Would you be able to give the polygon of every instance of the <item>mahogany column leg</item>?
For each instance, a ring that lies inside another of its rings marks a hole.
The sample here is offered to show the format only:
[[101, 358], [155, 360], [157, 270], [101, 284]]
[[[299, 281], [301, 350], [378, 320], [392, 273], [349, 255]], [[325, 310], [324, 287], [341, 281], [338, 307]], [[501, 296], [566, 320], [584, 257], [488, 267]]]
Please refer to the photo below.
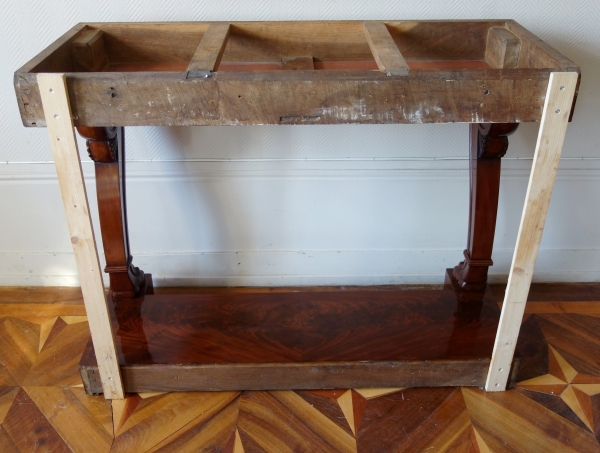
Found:
[[124, 128], [108, 127], [77, 127], [79, 134], [86, 139], [87, 149], [90, 157], [95, 163], [98, 205], [101, 230], [106, 261], [105, 271], [110, 275], [110, 289], [113, 300], [133, 299], [151, 291], [151, 279], [149, 275], [145, 276], [143, 271], [133, 265], [129, 245], [125, 192]]
[[464, 261], [460, 262], [453, 270], [452, 281], [460, 300], [471, 301], [482, 299], [487, 281], [488, 269], [493, 263], [491, 258], [492, 254], [496, 222], [500, 182], [501, 160], [508, 148], [508, 137], [518, 128], [518, 123], [504, 123], [482, 124], [470, 124], [470, 205], [468, 239], [467, 247], [464, 251]]

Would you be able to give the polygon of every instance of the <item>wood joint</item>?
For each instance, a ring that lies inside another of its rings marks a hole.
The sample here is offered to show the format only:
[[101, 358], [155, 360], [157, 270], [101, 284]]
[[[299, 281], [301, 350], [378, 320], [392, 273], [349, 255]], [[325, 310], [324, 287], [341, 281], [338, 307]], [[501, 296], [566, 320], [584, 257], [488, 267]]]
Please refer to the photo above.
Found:
[[209, 25], [187, 69], [186, 79], [203, 78], [209, 78], [217, 68], [222, 58], [230, 33], [230, 23], [216, 23]]

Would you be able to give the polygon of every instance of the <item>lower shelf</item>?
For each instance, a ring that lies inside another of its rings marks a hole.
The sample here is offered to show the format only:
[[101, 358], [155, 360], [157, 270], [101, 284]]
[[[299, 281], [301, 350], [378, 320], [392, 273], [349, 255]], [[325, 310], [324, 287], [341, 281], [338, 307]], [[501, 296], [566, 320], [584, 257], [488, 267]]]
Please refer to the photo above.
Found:
[[[246, 292], [221, 290], [213, 293], [147, 295], [141, 298], [116, 304], [109, 300], [117, 349], [126, 392], [257, 390], [387, 387], [484, 386], [500, 314], [496, 299], [489, 288], [482, 302], [458, 303], [453, 290], [407, 289], [387, 288], [286, 291], [253, 290]], [[90, 342], [80, 362], [80, 369], [87, 393], [102, 393], [93, 348]]]

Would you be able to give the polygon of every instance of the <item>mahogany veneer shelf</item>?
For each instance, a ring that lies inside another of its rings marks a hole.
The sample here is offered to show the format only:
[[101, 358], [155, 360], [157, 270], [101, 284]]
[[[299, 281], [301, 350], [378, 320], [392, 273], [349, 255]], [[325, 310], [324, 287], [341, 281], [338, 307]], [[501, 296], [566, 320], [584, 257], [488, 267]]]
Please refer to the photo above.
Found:
[[[118, 305], [109, 304], [125, 391], [163, 391], [256, 389], [398, 387], [450, 385], [484, 386], [491, 356], [500, 312], [497, 300], [489, 289], [481, 302], [459, 303], [451, 286], [446, 289], [340, 289], [326, 292], [285, 290], [274, 292], [259, 289], [254, 292], [220, 292], [188, 295], [178, 294], [149, 295]], [[97, 379], [97, 362], [90, 343], [80, 363], [81, 373], [87, 389], [95, 393], [101, 393], [101, 384]]]
[[[81, 367], [87, 392], [104, 392], [107, 398], [122, 398], [125, 391], [441, 385], [485, 385], [487, 390], [504, 390], [509, 379], [515, 346], [568, 121], [572, 113], [579, 80], [579, 67], [512, 20], [478, 21], [388, 21], [152, 23], [89, 23], [75, 26], [15, 73], [15, 89], [24, 126], [48, 127], [94, 344], [83, 357]], [[168, 125], [442, 123], [470, 122], [470, 207], [468, 240], [463, 261], [448, 272], [446, 290], [299, 292], [284, 291], [233, 295], [152, 295], [152, 277], [135, 266], [129, 248], [125, 188], [125, 126]], [[502, 157], [508, 149], [508, 137], [521, 122], [541, 122], [531, 176], [502, 312], [499, 316], [486, 287], [493, 246]], [[88, 153], [95, 163], [100, 222], [110, 283], [108, 300], [104, 291], [73, 127], [87, 139]]]

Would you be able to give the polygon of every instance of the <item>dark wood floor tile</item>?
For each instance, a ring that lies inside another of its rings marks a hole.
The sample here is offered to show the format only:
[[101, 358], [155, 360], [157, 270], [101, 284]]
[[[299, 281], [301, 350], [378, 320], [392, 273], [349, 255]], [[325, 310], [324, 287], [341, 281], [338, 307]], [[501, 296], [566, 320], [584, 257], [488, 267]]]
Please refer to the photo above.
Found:
[[19, 390], [19, 387], [0, 387], [0, 425], [2, 424]]
[[353, 432], [350, 425], [337, 401], [337, 398], [330, 398], [305, 391], [296, 391], [297, 394], [303, 399], [349, 434], [353, 436]]
[[600, 347], [600, 318], [593, 317], [577, 314], [544, 314], [539, 316], [548, 321]]
[[577, 426], [520, 393], [513, 390], [505, 392], [486, 392], [481, 390], [464, 388], [462, 390], [469, 414], [475, 429], [489, 437], [496, 440], [496, 444], [504, 444], [513, 451], [524, 452], [568, 452], [575, 453], [592, 452], [597, 453], [600, 449], [597, 441], [592, 433]]
[[356, 452], [356, 443], [353, 437], [312, 406], [293, 391], [282, 391], [280, 392], [244, 392], [240, 400], [240, 413], [238, 425], [244, 448], [246, 450], [245, 438], [249, 437], [258, 447], [268, 452], [282, 452], [286, 451], [303, 452]]
[[600, 394], [596, 394], [591, 397], [593, 427], [594, 435], [600, 444]]
[[96, 397], [86, 395], [82, 388], [46, 386], [42, 387], [23, 387], [28, 395], [63, 440], [76, 452], [82, 452], [93, 451], [99, 453], [106, 452], [110, 450], [113, 439], [111, 409], [110, 402]]
[[408, 442], [413, 432], [431, 416], [435, 411], [455, 390], [454, 388], [433, 388], [429, 389], [414, 388], [368, 400], [365, 408], [357, 435], [358, 450], [362, 453], [394, 452], [402, 445]]
[[460, 389], [455, 389], [416, 429], [411, 431], [407, 439], [393, 451], [398, 452], [423, 452], [429, 450], [443, 452], [453, 449], [470, 449], [470, 443], [471, 421]]
[[581, 373], [600, 376], [600, 346], [599, 346], [556, 324], [546, 319], [539, 317], [538, 323], [548, 343], [557, 349], [566, 360]]
[[532, 315], [522, 324], [517, 343], [515, 354], [519, 361], [516, 382], [524, 381], [548, 373], [548, 351], [547, 342], [537, 322], [537, 315]]
[[67, 325], [50, 341], [47, 340], [42, 351], [37, 356], [33, 365], [28, 372], [26, 377], [23, 381], [23, 385], [38, 386], [54, 385], [59, 386], [81, 384], [78, 364], [88, 341], [90, 337], [89, 328], [86, 321]]
[[352, 389], [352, 400], [354, 420], [355, 432], [355, 437], [359, 432], [363, 418], [364, 413], [367, 406], [367, 399]]
[[47, 452], [65, 453], [73, 452], [23, 389], [20, 389], [2, 425], [4, 429], [21, 452]]
[[[144, 399], [140, 401], [128, 418], [124, 421], [114, 441], [111, 452], [145, 452], [153, 448], [157, 448], [161, 443], [181, 430], [190, 429], [210, 419], [231, 403], [240, 394], [236, 392], [219, 392], [207, 393], [197, 392], [193, 393], [170, 393]], [[176, 442], [175, 438], [170, 440]]]
[[[225, 451], [230, 438], [235, 442], [235, 432], [239, 411], [239, 399], [235, 398], [232, 402], [208, 419], [202, 416], [192, 421], [185, 426], [168, 437], [147, 452], [157, 452], [166, 453], [170, 452], [187, 453], [206, 453], [221, 452]], [[230, 453], [237, 453], [232, 448]]]
[[16, 445], [6, 431], [1, 425], [0, 428], [0, 451], [3, 453], [21, 453]]
[[67, 327], [67, 323], [60, 317], [57, 317], [48, 334], [40, 351], [47, 349], [54, 339]]
[[547, 393], [534, 391], [517, 387], [515, 390], [516, 391], [564, 418], [582, 429], [587, 429], [586, 425], [581, 420], [568, 406], [560, 397], [560, 395], [554, 395]]

